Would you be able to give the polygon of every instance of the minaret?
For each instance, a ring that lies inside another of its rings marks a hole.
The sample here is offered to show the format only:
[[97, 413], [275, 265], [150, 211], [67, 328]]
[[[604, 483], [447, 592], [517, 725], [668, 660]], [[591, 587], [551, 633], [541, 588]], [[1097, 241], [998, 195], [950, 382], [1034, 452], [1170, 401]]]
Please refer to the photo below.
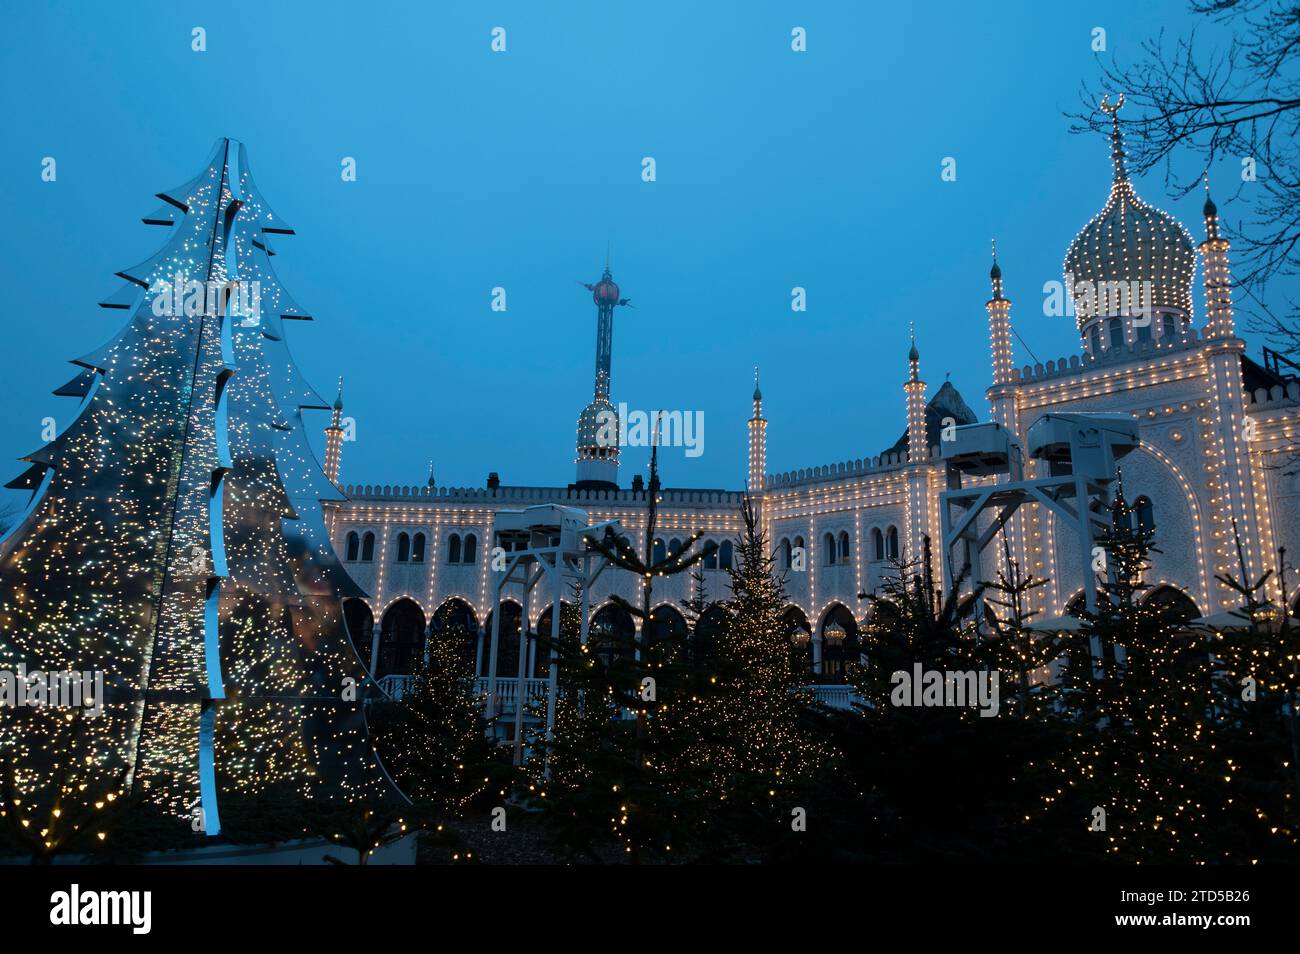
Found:
[[341, 416], [343, 411], [342, 390], [342, 379], [340, 376], [337, 396], [333, 406], [331, 423], [325, 430], [326, 439], [325, 452], [324, 472], [331, 482], [338, 486], [341, 461], [341, 456], [344, 433]]
[[755, 388], [753, 394], [753, 413], [748, 422], [748, 458], [747, 491], [756, 498], [761, 496], [765, 485], [766, 463], [766, 441], [765, 432], [768, 423], [763, 416], [761, 391], [759, 385], [759, 370], [755, 366]]
[[1228, 261], [1229, 243], [1220, 233], [1217, 221], [1217, 209], [1210, 196], [1206, 181], [1206, 198], [1203, 210], [1205, 222], [1206, 240], [1199, 245], [1203, 258], [1203, 278], [1207, 318], [1204, 338], [1230, 338], [1236, 336], [1232, 307], [1231, 280]]
[[1014, 366], [1014, 357], [1012, 348], [1010, 318], [1011, 301], [1003, 296], [1002, 273], [996, 257], [996, 240], [992, 247], [993, 261], [990, 273], [992, 296], [986, 303], [990, 333], [992, 357], [993, 383], [995, 388], [1011, 383]]
[[[1206, 239], [1199, 247], [1203, 257], [1203, 281], [1207, 318], [1203, 333], [1213, 413], [1210, 447], [1218, 453], [1206, 461], [1210, 492], [1215, 575], [1238, 574], [1232, 522], [1245, 546], [1248, 576], [1255, 577], [1271, 565], [1271, 542], [1261, 535], [1252, 487], [1254, 462], [1245, 435], [1245, 404], [1241, 365], [1244, 344], [1235, 334], [1228, 255], [1229, 243], [1219, 232], [1217, 209], [1209, 195], [1207, 181], [1203, 211]], [[1234, 609], [1241, 600], [1224, 586], [1216, 587], [1217, 609]]]
[[929, 459], [928, 439], [926, 431], [926, 384], [919, 378], [919, 356], [913, 331], [909, 356], [909, 378], [904, 387], [906, 397], [908, 426], [908, 454], [911, 462], [922, 462]]
[[578, 419], [576, 450], [576, 487], [580, 489], [617, 490], [620, 430], [618, 412], [610, 402], [611, 380], [613, 312], [615, 307], [628, 304], [628, 299], [620, 298], [620, 288], [613, 282], [608, 259], [602, 277], [595, 285], [581, 283], [591, 291], [598, 310], [594, 394], [593, 400], [583, 411]]
[[[996, 241], [992, 245], [993, 262], [990, 270], [991, 296], [985, 305], [989, 324], [992, 366], [992, 384], [986, 394], [990, 404], [991, 419], [1009, 430], [1014, 437], [1020, 438], [1018, 401], [1019, 395], [1014, 376], [1014, 358], [1010, 320], [1011, 300], [1005, 297], [1002, 271], [996, 257]], [[1046, 575], [1040, 537], [1033, 537], [1032, 522], [1037, 519], [1037, 505], [1018, 509], [1004, 525], [1007, 542], [1012, 555], [1024, 565], [1026, 556], [1031, 558], [1027, 565], [1040, 575]], [[1046, 597], [1041, 587], [1034, 598], [1041, 600]]]
[[[913, 330], [909, 355], [909, 377], [904, 387], [906, 397], [908, 424], [908, 458], [906, 478], [907, 494], [907, 524], [906, 559], [919, 560], [924, 552], [926, 537], [930, 535], [932, 490], [930, 485], [929, 446], [926, 422], [926, 386], [919, 376], [919, 356]], [[933, 547], [932, 554], [941, 548]]]

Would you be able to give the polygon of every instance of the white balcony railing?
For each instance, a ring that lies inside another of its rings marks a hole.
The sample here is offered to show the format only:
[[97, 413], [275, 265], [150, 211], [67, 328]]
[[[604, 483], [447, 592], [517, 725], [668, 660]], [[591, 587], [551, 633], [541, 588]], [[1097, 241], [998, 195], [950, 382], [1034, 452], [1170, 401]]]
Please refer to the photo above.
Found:
[[[818, 702], [830, 708], [846, 710], [851, 709], [854, 702], [860, 701], [853, 686], [844, 684], [819, 684], [806, 687]], [[501, 715], [514, 714], [519, 695], [517, 678], [498, 678], [496, 687], [499, 698], [498, 710]], [[393, 700], [399, 700], [410, 690], [414, 676], [401, 674], [390, 674], [379, 678], [378, 683], [381, 690]], [[524, 680], [525, 707], [539, 709], [545, 705], [548, 682], [547, 678], [528, 678]], [[480, 677], [475, 680], [475, 689], [485, 702], [489, 684], [488, 677]]]
[[[518, 678], [499, 678], [496, 682], [496, 689], [499, 699], [497, 708], [500, 715], [513, 714], [518, 704], [519, 695]], [[527, 709], [537, 710], [545, 706], [548, 687], [548, 678], [527, 678], [523, 680], [524, 686], [524, 704]], [[481, 677], [476, 680], [476, 689], [486, 701], [490, 680], [486, 677]]]
[[399, 700], [410, 690], [414, 677], [408, 674], [391, 674], [381, 677], [378, 681], [379, 688], [392, 700]]
[[859, 702], [860, 698], [852, 685], [840, 684], [820, 684], [807, 687], [813, 694], [816, 701], [830, 708], [848, 710], [852, 708], [854, 702]]

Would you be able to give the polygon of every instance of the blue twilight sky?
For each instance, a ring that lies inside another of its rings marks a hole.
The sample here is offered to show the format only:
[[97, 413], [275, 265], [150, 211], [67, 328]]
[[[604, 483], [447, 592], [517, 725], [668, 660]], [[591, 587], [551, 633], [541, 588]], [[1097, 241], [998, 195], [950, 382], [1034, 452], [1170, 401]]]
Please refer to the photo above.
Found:
[[[344, 482], [423, 483], [432, 457], [440, 484], [480, 486], [491, 469], [507, 483], [571, 482], [575, 419], [592, 394], [595, 308], [575, 280], [596, 281], [611, 243], [614, 277], [638, 308], [615, 315], [613, 392], [631, 407], [704, 411], [704, 455], [665, 454], [666, 484], [738, 488], [743, 481], [753, 365], [761, 365], [771, 471], [877, 454], [903, 432], [908, 323], [913, 322], [931, 395], [948, 374], [982, 417], [989, 375], [986, 315], [990, 238], [996, 236], [1017, 329], [1043, 362], [1078, 348], [1069, 318], [1043, 317], [1043, 282], [1058, 278], [1067, 243], [1105, 201], [1111, 169], [1105, 140], [1066, 132], [1081, 82], [1098, 74], [1090, 30], [1105, 27], [1109, 50], [1127, 62], [1162, 28], [1179, 35], [1196, 23], [1183, 2], [1027, 3], [428, 3], [6, 3], [0, 62], [1, 273], [9, 318], [0, 334], [7, 372], [0, 379], [0, 461], [38, 447], [42, 417], [69, 413], [73, 402], [49, 394], [73, 374], [66, 362], [109, 339], [122, 317], [95, 304], [118, 285], [112, 272], [148, 257], [162, 238], [138, 219], [156, 206], [153, 194], [193, 177], [219, 134], [244, 140], [261, 191], [299, 233], [277, 243], [279, 277], [317, 321], [291, 324], [289, 342], [310, 381], [331, 398], [340, 373], [358, 441], [344, 447]], [[1199, 194], [1173, 201], [1158, 174], [1139, 181], [1141, 195], [1178, 215], [1200, 239]], [[626, 450], [620, 481], [645, 468], [645, 450]], [[807, 312], [790, 311], [792, 287], [807, 288]], [[807, 53], [791, 51], [792, 27], [807, 28]], [[507, 289], [507, 312], [490, 310], [492, 287]], [[57, 182], [40, 181], [44, 156], [57, 159]], [[356, 158], [358, 181], [341, 181], [341, 159]], [[207, 52], [191, 51], [192, 27], [206, 28]], [[489, 49], [494, 26], [506, 28], [506, 53]], [[642, 157], [655, 157], [657, 182], [641, 181]], [[957, 181], [941, 182], [940, 162], [955, 157]], [[1241, 215], [1224, 190], [1223, 216]]]

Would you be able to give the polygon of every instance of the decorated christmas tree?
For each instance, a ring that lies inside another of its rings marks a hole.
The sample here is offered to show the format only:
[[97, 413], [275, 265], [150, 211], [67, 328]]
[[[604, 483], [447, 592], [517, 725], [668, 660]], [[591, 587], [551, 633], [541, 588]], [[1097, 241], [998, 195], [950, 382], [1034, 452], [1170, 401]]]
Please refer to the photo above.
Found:
[[[369, 746], [362, 704], [367, 674], [353, 651], [341, 610], [342, 598], [360, 594], [329, 546], [319, 501], [338, 497], [309, 450], [301, 410], [328, 407], [300, 375], [285, 341], [285, 319], [310, 319], [279, 283], [271, 266], [271, 237], [293, 234], [257, 191], [242, 144], [221, 138], [198, 177], [159, 195], [164, 204], [143, 221], [166, 230], [168, 242], [153, 258], [117, 273], [125, 284], [101, 305], [128, 320], [110, 342], [75, 361], [79, 373], [55, 394], [80, 399], [80, 408], [53, 440], [25, 458], [30, 467], [9, 486], [32, 489], [31, 505], [0, 543], [0, 670], [103, 673], [103, 712], [86, 718], [74, 752], [55, 750], [66, 709], [19, 707], [0, 715], [0, 753], [10, 777], [8, 811], [38, 819], [64, 805], [114, 788], [210, 834], [219, 833], [218, 796], [253, 796], [272, 787], [315, 800], [357, 804], [402, 799]], [[70, 759], [81, 767], [71, 777], [63, 765]]]
[[397, 702], [372, 711], [371, 722], [376, 748], [402, 790], [419, 805], [428, 808], [436, 818], [460, 815], [478, 799], [509, 781], [509, 767], [502, 748], [489, 737], [482, 696], [476, 689], [473, 664], [460, 650], [472, 637], [462, 623], [447, 623], [436, 615], [427, 648], [427, 658], [417, 665], [411, 689]]

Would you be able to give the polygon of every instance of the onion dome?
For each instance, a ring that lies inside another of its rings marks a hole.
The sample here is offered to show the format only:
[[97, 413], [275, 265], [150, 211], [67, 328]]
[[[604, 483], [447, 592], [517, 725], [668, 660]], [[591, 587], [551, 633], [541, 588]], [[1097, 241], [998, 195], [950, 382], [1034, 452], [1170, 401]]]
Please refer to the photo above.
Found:
[[1192, 236], [1173, 216], [1144, 202], [1136, 193], [1126, 171], [1123, 144], [1116, 113], [1123, 104], [1123, 95], [1113, 108], [1105, 99], [1100, 108], [1112, 116], [1113, 181], [1106, 206], [1076, 235], [1067, 252], [1064, 267], [1067, 288], [1072, 297], [1080, 326], [1090, 319], [1164, 307], [1179, 309], [1190, 316], [1192, 309], [1192, 283], [1196, 266]]
[[577, 451], [579, 459], [592, 460], [617, 460], [619, 456], [619, 429], [618, 412], [608, 400], [600, 398], [587, 405], [580, 414], [577, 424]]

